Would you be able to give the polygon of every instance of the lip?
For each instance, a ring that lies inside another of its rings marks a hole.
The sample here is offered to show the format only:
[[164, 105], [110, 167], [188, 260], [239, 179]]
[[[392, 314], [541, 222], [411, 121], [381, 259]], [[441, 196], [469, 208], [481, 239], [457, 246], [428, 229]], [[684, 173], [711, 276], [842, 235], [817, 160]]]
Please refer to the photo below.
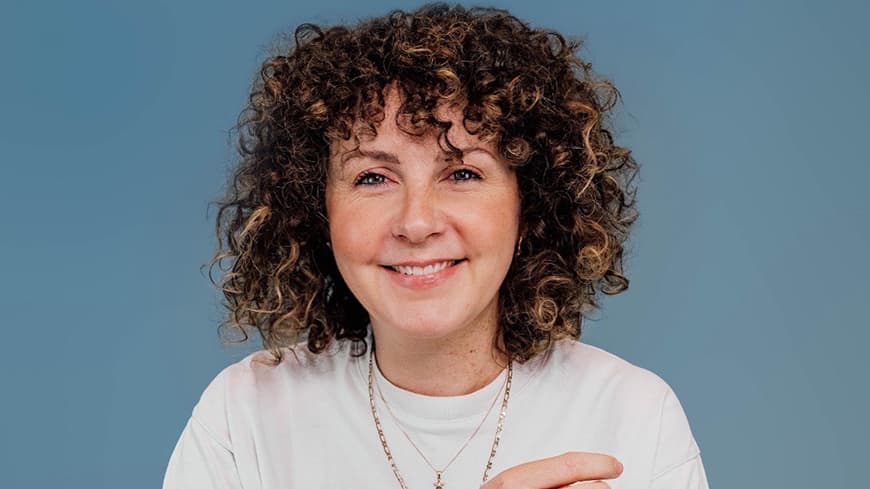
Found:
[[423, 261], [409, 261], [398, 263], [394, 263], [386, 266], [410, 266], [423, 267], [440, 263], [448, 261], [457, 261], [464, 260], [464, 258], [439, 258]]
[[[462, 259], [453, 265], [440, 270], [436, 272], [425, 275], [405, 275], [386, 266], [381, 267], [396, 284], [406, 288], [418, 290], [433, 288], [443, 283], [452, 277], [468, 260]], [[425, 264], [432, 264], [450, 260], [427, 261]], [[417, 264], [407, 266], [422, 266]]]

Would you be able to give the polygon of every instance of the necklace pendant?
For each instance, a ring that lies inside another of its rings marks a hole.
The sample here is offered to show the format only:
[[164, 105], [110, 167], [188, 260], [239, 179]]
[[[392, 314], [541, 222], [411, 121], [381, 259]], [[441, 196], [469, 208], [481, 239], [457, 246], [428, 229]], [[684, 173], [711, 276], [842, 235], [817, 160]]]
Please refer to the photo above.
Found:
[[436, 472], [436, 480], [434, 484], [434, 488], [437, 489], [444, 489], [444, 487], [441, 478], [441, 472]]

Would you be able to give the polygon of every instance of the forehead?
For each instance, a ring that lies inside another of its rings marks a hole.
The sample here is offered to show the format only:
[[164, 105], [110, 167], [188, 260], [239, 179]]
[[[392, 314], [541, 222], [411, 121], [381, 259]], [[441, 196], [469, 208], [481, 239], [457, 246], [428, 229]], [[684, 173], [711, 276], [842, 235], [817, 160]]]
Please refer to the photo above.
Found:
[[[408, 142], [430, 146], [434, 149], [447, 149], [446, 143], [439, 146], [437, 138], [440, 130], [435, 127], [429, 128], [423, 135], [415, 135], [404, 132], [396, 123], [396, 118], [402, 101], [400, 93], [394, 83], [384, 88], [384, 120], [376, 125], [377, 133], [374, 138], [370, 137], [360, 137], [359, 148], [375, 147], [385, 144], [389, 145], [400, 144]], [[452, 122], [451, 126], [445, 135], [452, 145], [462, 151], [478, 148], [483, 148], [495, 156], [496, 152], [495, 144], [476, 134], [468, 133], [463, 124], [463, 106], [458, 104], [449, 105], [441, 102], [433, 111], [433, 115], [439, 120]], [[357, 149], [357, 145], [352, 134], [351, 139], [341, 140], [332, 140], [330, 147], [332, 157], [344, 157], [349, 152]]]

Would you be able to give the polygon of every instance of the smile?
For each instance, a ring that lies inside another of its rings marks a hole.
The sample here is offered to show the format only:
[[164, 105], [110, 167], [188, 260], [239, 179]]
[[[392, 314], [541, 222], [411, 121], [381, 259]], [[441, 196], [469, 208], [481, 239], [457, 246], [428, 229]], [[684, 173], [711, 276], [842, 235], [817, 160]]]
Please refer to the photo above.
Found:
[[402, 266], [400, 265], [388, 267], [405, 275], [409, 275], [422, 276], [434, 273], [456, 264], [458, 260], [450, 260], [422, 267], [412, 266]]
[[459, 260], [451, 260], [428, 265], [424, 267], [395, 265], [397, 266], [382, 266], [388, 273], [395, 283], [404, 287], [415, 289], [430, 288], [438, 285], [445, 281], [454, 275], [461, 264], [468, 260], [461, 259]]

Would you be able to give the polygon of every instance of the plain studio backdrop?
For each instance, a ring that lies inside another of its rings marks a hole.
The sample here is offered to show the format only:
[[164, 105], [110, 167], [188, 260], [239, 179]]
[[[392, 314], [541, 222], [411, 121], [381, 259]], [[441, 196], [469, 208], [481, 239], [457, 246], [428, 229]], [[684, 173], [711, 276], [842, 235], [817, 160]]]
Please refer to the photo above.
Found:
[[[659, 374], [672, 385], [687, 412], [713, 488], [862, 487], [870, 436], [868, 382], [868, 210], [868, 142], [870, 11], [865, 2], [781, 1], [495, 2], [531, 24], [587, 39], [583, 52], [598, 73], [613, 80], [624, 96], [616, 123], [618, 141], [632, 149], [641, 167], [638, 193], [640, 217], [628, 247], [629, 291], [604, 300], [602, 309], [585, 325], [583, 339]], [[330, 24], [417, 7], [420, 3], [330, 1], [141, 1], [13, 2], [0, 5], [0, 222], [2, 341], [0, 356], [0, 488], [158, 488], [171, 451], [200, 392], [219, 370], [260, 346], [257, 342], [241, 347], [222, 346], [215, 332], [221, 313], [218, 294], [199, 269], [214, 252], [213, 208], [207, 216], [207, 203], [219, 196], [233, 155], [227, 136], [243, 105], [256, 68], [277, 36], [303, 22]]]

